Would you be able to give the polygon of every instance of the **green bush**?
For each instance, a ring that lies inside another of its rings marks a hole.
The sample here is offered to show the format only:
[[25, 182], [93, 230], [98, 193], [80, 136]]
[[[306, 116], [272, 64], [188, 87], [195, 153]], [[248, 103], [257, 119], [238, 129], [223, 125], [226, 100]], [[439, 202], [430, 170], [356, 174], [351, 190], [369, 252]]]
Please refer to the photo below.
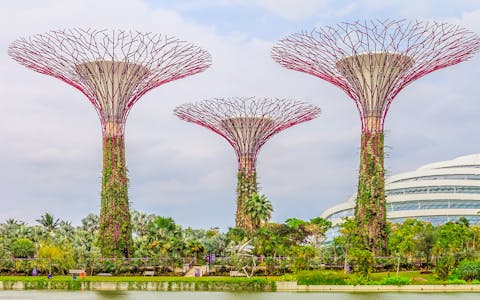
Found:
[[359, 249], [353, 248], [355, 249], [351, 249], [351, 258], [355, 265], [355, 272], [359, 272], [364, 277], [368, 278], [371, 272], [373, 272], [375, 265], [375, 260], [373, 252], [372, 252], [368, 250]]
[[282, 280], [285, 281], [297, 281], [297, 277], [295, 275], [291, 274], [285, 274], [282, 276]]
[[434, 274], [439, 278], [442, 279], [446, 279], [451, 273], [453, 269], [455, 262], [454, 258], [450, 256], [445, 256], [437, 260], [436, 265], [434, 270]]
[[343, 285], [347, 284], [348, 275], [342, 272], [328, 271], [301, 271], [296, 274], [297, 279], [297, 283], [301, 285]]
[[22, 238], [18, 239], [17, 239], [11, 244], [10, 249], [12, 253], [15, 258], [31, 258], [34, 256], [35, 252], [35, 247], [33, 243], [33, 242], [28, 239]]
[[478, 259], [476, 260], [462, 260], [458, 266], [459, 267], [455, 268], [453, 274], [457, 277], [467, 281], [478, 280], [480, 280], [480, 260]]
[[411, 280], [407, 278], [403, 277], [384, 277], [380, 282], [381, 285], [407, 285], [411, 283]]
[[448, 284], [466, 284], [467, 282], [465, 280], [461, 279], [450, 279], [452, 280], [448, 280]]
[[361, 275], [353, 274], [346, 280], [346, 284], [353, 285], [375, 285], [380, 283], [378, 282], [372, 281], [367, 278], [368, 277]]

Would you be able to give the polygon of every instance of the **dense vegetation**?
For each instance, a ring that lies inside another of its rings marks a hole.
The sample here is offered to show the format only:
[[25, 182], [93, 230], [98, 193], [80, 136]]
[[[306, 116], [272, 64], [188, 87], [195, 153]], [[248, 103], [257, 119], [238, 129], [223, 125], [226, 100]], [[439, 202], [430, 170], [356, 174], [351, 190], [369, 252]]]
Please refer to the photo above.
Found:
[[360, 243], [359, 238], [356, 234], [355, 224], [353, 220], [347, 220], [340, 229], [340, 235], [336, 237], [331, 245], [325, 247], [328, 264], [339, 264], [339, 258], [343, 260], [344, 269], [348, 269], [351, 265], [355, 265], [355, 271], [367, 278], [373, 271], [387, 270], [399, 272], [401, 270], [420, 270], [427, 273], [431, 272], [439, 279], [455, 278], [465, 280], [480, 280], [480, 276], [474, 274], [480, 269], [480, 246], [478, 242], [480, 235], [480, 224], [471, 226], [466, 218], [461, 218], [455, 222], [449, 222], [439, 226], [413, 219], [408, 219], [403, 223], [389, 224], [388, 229], [389, 233], [388, 244], [388, 249], [390, 256], [375, 258], [371, 252], [363, 250], [359, 247]]
[[[436, 226], [416, 220], [408, 220], [400, 224], [389, 224], [388, 256], [374, 257], [373, 253], [362, 249], [356, 233], [355, 222], [348, 220], [339, 229], [339, 233], [333, 241], [325, 243], [325, 232], [332, 224], [318, 217], [307, 221], [291, 218], [280, 224], [262, 221], [260, 227], [252, 232], [237, 228], [231, 228], [225, 233], [216, 228], [204, 229], [182, 228], [170, 218], [132, 211], [133, 237], [133, 256], [128, 260], [102, 257], [98, 245], [98, 216], [91, 214], [82, 219], [81, 226], [76, 227], [47, 213], [39, 218], [36, 225], [28, 226], [20, 221], [10, 219], [0, 225], [0, 274], [13, 275], [31, 274], [34, 268], [41, 274], [53, 273], [57, 275], [68, 274], [69, 269], [85, 269], [89, 275], [105, 272], [115, 275], [142, 275], [145, 270], [152, 270], [157, 275], [183, 275], [192, 265], [209, 265], [210, 275], [229, 275], [232, 270], [242, 275], [280, 275], [294, 273], [304, 282], [351, 283], [353, 278], [358, 283], [373, 281], [407, 284], [411, 279], [395, 279], [399, 271], [419, 271], [440, 280], [460, 280], [469, 281], [480, 280], [480, 225], [470, 226], [465, 219]], [[374, 279], [381, 271], [389, 273], [388, 279]], [[318, 273], [304, 273], [311, 269]]]
[[15, 289], [15, 284], [21, 282], [24, 289], [49, 289], [88, 290], [96, 289], [94, 284], [108, 282], [114, 284], [110, 286], [112, 290], [120, 290], [126, 288], [130, 290], [144, 290], [177, 291], [181, 290], [190, 291], [272, 291], [276, 289], [275, 278], [256, 277], [252, 278], [224, 277], [182, 277], [160, 276], [151, 277], [149, 276], [131, 276], [127, 277], [123, 276], [114, 276], [102, 277], [98, 276], [74, 279], [70, 276], [55, 276], [51, 279], [41, 276], [0, 276], [0, 281], [5, 289]]

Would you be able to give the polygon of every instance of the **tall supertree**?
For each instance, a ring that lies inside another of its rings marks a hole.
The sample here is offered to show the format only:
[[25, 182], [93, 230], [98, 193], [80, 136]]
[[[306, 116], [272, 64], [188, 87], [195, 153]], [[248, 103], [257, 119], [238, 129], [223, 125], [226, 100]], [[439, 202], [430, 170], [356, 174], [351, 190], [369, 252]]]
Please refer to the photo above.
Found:
[[237, 156], [238, 166], [237, 198], [236, 217], [235, 223], [237, 227], [252, 230], [252, 221], [243, 212], [242, 206], [250, 196], [258, 191], [257, 181], [256, 164], [258, 153], [267, 140], [277, 133], [299, 123], [311, 120], [319, 115], [320, 109], [313, 105], [291, 100], [262, 98], [232, 97], [230, 98], [219, 98], [191, 104], [185, 104], [176, 108], [174, 112], [180, 119], [200, 125], [213, 131], [226, 139], [233, 148]]
[[360, 114], [362, 134], [357, 199], [355, 210], [358, 231], [362, 238], [365, 248], [372, 251], [377, 255], [386, 254], [386, 220], [384, 178], [384, 121], [391, 103], [398, 93], [411, 82], [433, 71], [456, 64], [469, 58], [479, 49], [479, 36], [458, 26], [443, 23], [400, 20], [375, 21], [360, 21], [329, 26], [291, 35], [279, 41], [272, 50], [272, 58], [286, 68], [314, 75], [339, 87], [354, 101]]
[[9, 48], [9, 55], [19, 63], [37, 72], [57, 78], [78, 89], [90, 100], [99, 115], [102, 126], [103, 140], [103, 164], [100, 221], [100, 233], [99, 237], [102, 255], [106, 257], [130, 257], [132, 249], [132, 234], [128, 196], [128, 182], [125, 158], [124, 129], [128, 113], [134, 104], [146, 93], [152, 89], [168, 82], [198, 73], [209, 67], [211, 59], [207, 52], [196, 46], [177, 39], [158, 34], [116, 30], [71, 29], [54, 31], [19, 39], [12, 43]]

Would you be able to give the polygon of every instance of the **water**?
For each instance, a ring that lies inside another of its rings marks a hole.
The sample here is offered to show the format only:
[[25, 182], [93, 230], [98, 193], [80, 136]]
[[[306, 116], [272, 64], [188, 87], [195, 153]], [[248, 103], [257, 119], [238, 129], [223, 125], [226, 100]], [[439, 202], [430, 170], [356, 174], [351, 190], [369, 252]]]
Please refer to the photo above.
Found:
[[451, 300], [455, 299], [468, 300], [479, 300], [480, 293], [323, 293], [311, 292], [307, 293], [293, 292], [251, 293], [206, 292], [146, 292], [140, 291], [118, 292], [78, 291], [32, 291], [0, 291], [0, 299], [17, 300], [28, 300], [32, 299], [37, 300], [105, 300], [109, 299], [120, 300], [151, 300], [155, 299], [182, 300], [285, 300], [359, 300]]

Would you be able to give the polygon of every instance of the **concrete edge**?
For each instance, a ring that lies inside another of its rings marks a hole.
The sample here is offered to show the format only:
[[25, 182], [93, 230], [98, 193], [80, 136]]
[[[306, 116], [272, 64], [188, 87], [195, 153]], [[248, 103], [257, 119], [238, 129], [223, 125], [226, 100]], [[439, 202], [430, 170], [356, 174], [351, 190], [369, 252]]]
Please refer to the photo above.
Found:
[[472, 285], [473, 284], [431, 285], [403, 285], [399, 286], [395, 285], [299, 285], [295, 282], [288, 282], [278, 281], [276, 284], [276, 291], [283, 292], [306, 292], [310, 291], [321, 292], [480, 292], [480, 284]]

